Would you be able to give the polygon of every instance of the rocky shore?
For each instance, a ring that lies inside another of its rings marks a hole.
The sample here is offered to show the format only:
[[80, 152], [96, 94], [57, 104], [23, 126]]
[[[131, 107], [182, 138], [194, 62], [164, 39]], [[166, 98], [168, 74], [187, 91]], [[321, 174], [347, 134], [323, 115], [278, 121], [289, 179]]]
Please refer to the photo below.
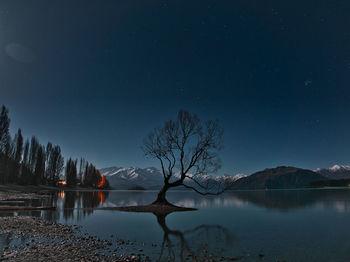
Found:
[[134, 256], [118, 257], [115, 251], [117, 247], [113, 247], [113, 243], [107, 240], [102, 240], [96, 237], [84, 235], [80, 232], [79, 227], [59, 224], [60, 223], [46, 221], [39, 218], [27, 216], [17, 216], [13, 217], [0, 217], [0, 235], [7, 236], [11, 239], [8, 244], [4, 246], [3, 251], [0, 255], [0, 261], [92, 261], [150, 261], [147, 257]]
[[[122, 246], [121, 241], [115, 240], [115, 242], [100, 239], [81, 232], [78, 226], [65, 225], [55, 222], [48, 221], [37, 217], [29, 216], [13, 216], [8, 213], [4, 213], [0, 212], [0, 261], [48, 261], [52, 262], [71, 261], [150, 261], [149, 257], [140, 255], [122, 256], [116, 252]], [[12, 203], [16, 205], [35, 199], [49, 197], [49, 195], [35, 190], [24, 192], [19, 188], [8, 187], [4, 188], [0, 188], [0, 207], [4, 207]]]

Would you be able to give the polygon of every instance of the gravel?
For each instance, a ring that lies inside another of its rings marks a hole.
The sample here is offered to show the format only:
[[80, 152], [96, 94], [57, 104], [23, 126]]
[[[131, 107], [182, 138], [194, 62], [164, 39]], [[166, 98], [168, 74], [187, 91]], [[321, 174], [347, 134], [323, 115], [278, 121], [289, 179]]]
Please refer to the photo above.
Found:
[[[29, 216], [17, 216], [13, 217], [0, 217], [0, 235], [11, 236], [11, 238], [18, 241], [13, 241], [12, 245], [4, 246], [3, 252], [0, 255], [0, 261], [82, 261], [147, 261], [138, 256], [117, 257], [117, 254], [110, 249], [111, 243], [107, 240], [102, 240], [96, 237], [81, 234], [79, 227], [60, 224], [56, 222], [52, 222]], [[21, 243], [18, 245], [15, 243]]]

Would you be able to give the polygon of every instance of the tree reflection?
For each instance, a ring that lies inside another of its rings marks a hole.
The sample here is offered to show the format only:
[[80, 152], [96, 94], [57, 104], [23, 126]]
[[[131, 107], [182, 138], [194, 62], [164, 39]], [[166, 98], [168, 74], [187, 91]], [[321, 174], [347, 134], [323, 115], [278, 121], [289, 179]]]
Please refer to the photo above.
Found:
[[108, 191], [65, 191], [64, 194], [60, 193], [57, 195], [63, 199], [63, 216], [66, 220], [72, 218], [77, 218], [77, 220], [81, 220], [84, 217], [93, 213], [94, 209], [100, 206], [105, 202], [108, 197], [109, 193]]
[[234, 239], [233, 235], [225, 228], [218, 225], [202, 225], [189, 230], [183, 231], [170, 229], [167, 225], [166, 218], [170, 213], [152, 213], [157, 217], [157, 221], [164, 233], [159, 257], [157, 261], [184, 261], [190, 258], [193, 261], [205, 261], [213, 259], [222, 254], [223, 248], [232, 246]]
[[[44, 212], [43, 210], [42, 217], [46, 220], [53, 221], [57, 221], [59, 218], [59, 213], [54, 211], [49, 210], [45, 210]], [[59, 196], [55, 194], [53, 194], [46, 200], [48, 201], [44, 204], [47, 206], [56, 206], [57, 208], [57, 203]]]

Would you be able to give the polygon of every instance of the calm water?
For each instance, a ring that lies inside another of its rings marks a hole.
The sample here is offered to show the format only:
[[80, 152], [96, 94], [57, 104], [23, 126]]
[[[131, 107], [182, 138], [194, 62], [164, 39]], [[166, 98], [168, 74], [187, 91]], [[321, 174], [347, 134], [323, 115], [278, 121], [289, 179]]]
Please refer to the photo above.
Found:
[[100, 206], [119, 206], [148, 204], [155, 199], [156, 192], [132, 192], [128, 191], [86, 192], [63, 191], [53, 196], [49, 201], [58, 207], [58, 211], [52, 212], [46, 211], [25, 213], [68, 224], [77, 224], [82, 226], [82, 231], [110, 240], [122, 239], [133, 241], [117, 250], [118, 255], [132, 253], [144, 253], [150, 256], [155, 260], [166, 261], [181, 261], [181, 256], [185, 260], [190, 254], [199, 258], [211, 256], [215, 258], [226, 257], [242, 257], [240, 261], [259, 261], [259, 254], [264, 255], [264, 261], [350, 261], [350, 189], [323, 190], [297, 190], [228, 192], [220, 196], [212, 197], [203, 197], [191, 192], [176, 191], [168, 193], [168, 199], [177, 205], [199, 208], [199, 211], [173, 213], [163, 217], [159, 217], [151, 213], [133, 213], [93, 209]]

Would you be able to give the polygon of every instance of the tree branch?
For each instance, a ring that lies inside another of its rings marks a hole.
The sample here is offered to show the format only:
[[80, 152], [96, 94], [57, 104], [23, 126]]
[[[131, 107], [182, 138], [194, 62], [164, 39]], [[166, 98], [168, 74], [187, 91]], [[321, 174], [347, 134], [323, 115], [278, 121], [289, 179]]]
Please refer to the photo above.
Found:
[[197, 189], [195, 187], [189, 186], [185, 184], [181, 184], [186, 188], [191, 189], [195, 191], [197, 193], [201, 195], [218, 195], [222, 194], [225, 190], [226, 189], [223, 189], [220, 191], [214, 193], [212, 192], [201, 192]]

